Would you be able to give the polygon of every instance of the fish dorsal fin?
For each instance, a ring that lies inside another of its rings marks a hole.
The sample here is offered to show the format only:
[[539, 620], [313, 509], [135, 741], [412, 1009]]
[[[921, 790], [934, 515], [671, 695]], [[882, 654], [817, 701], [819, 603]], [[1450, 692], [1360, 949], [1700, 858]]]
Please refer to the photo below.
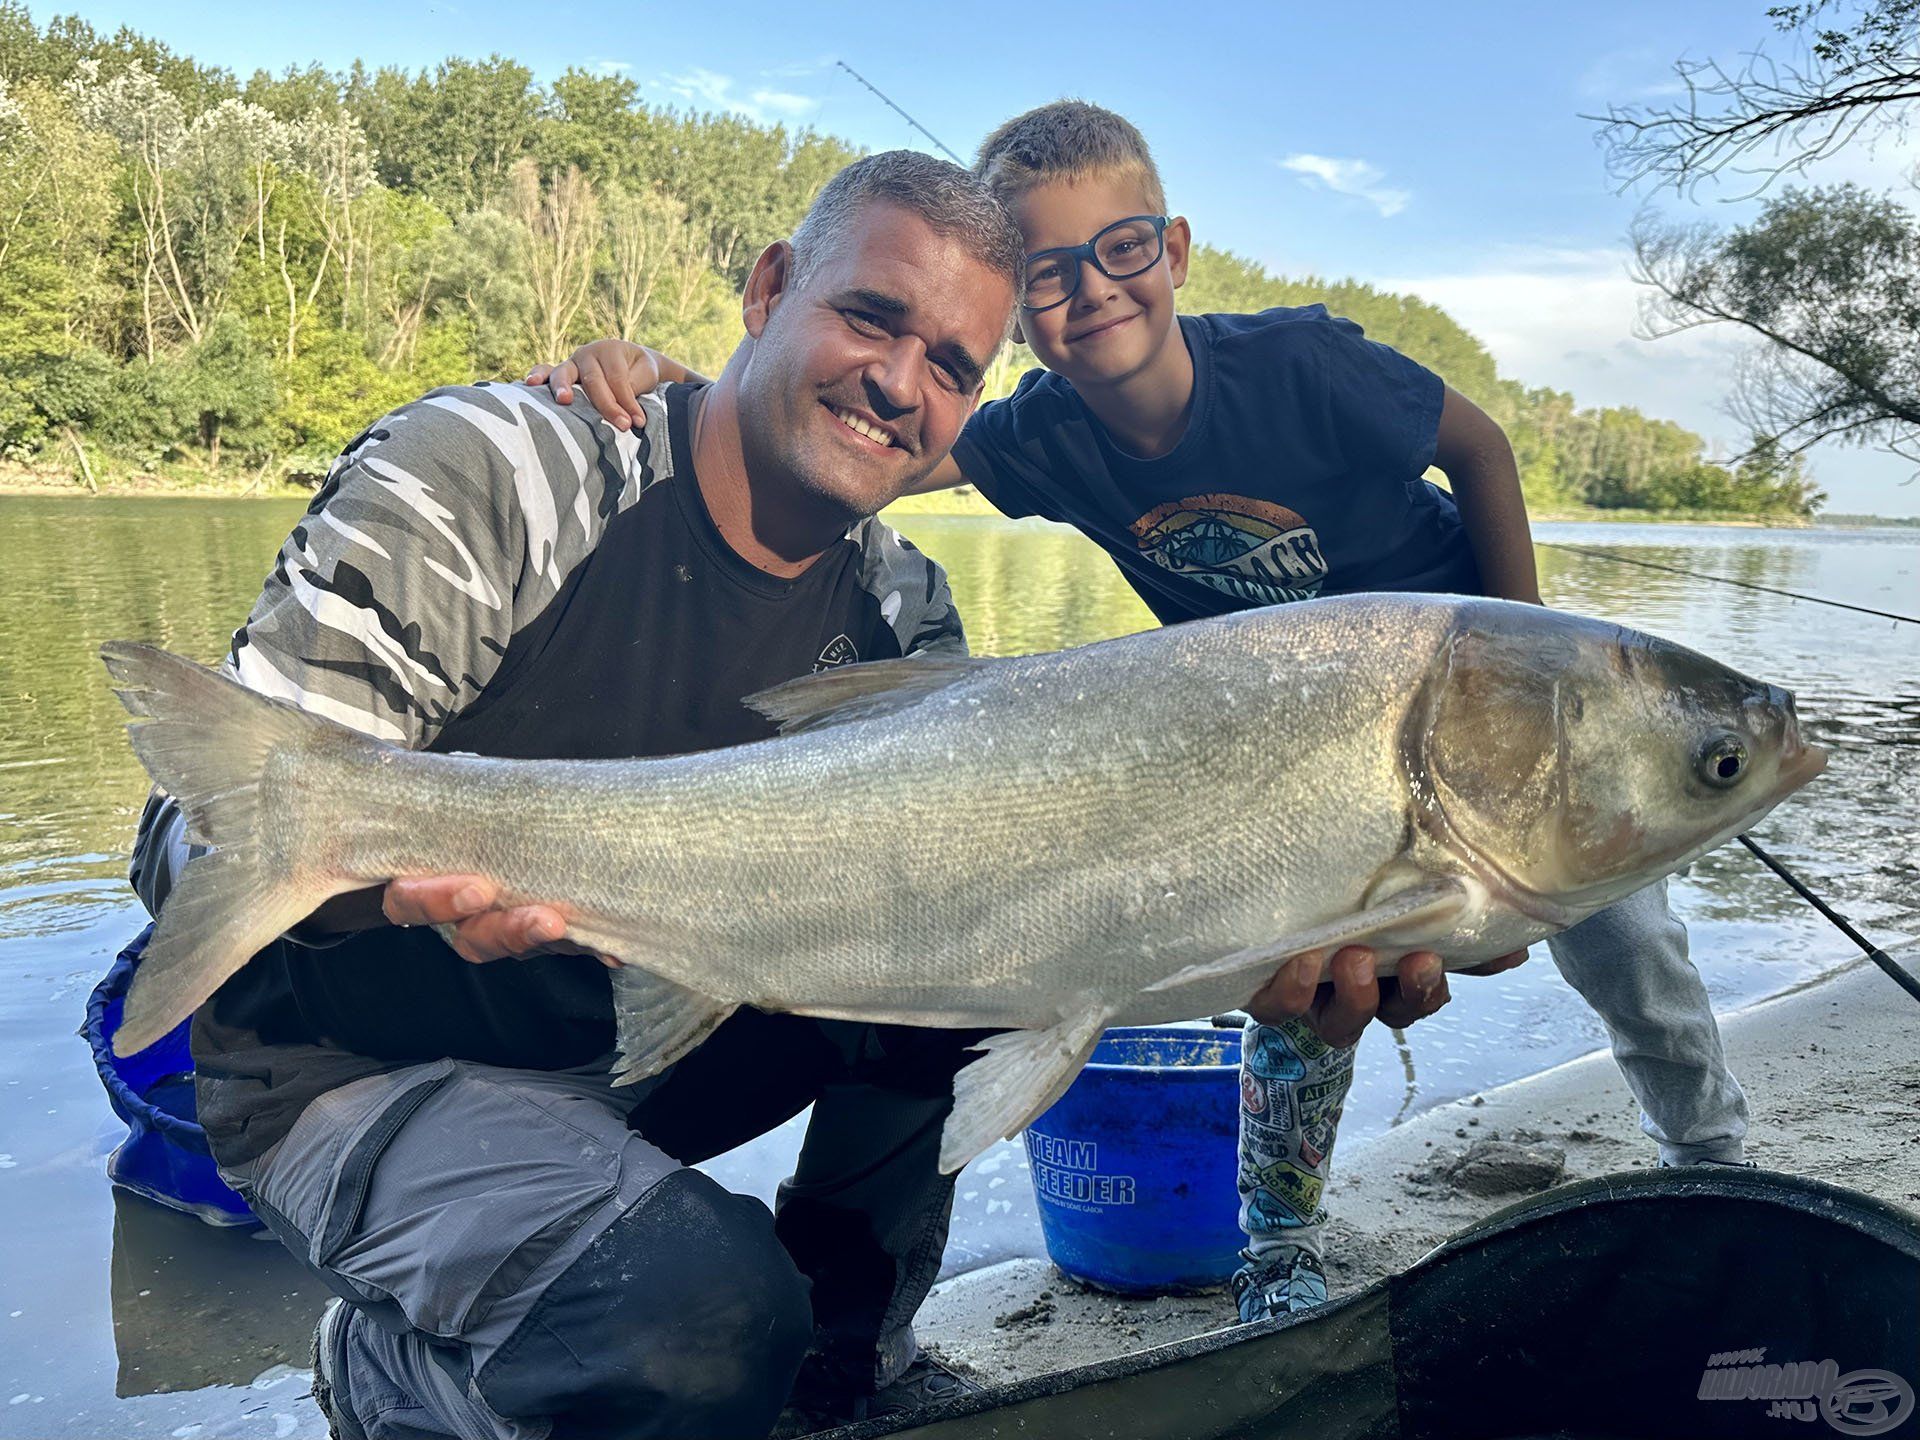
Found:
[[745, 697], [744, 703], [778, 725], [782, 734], [887, 715], [908, 707], [951, 684], [996, 663], [991, 659], [943, 655], [919, 655], [910, 657], [846, 665], [804, 676]]

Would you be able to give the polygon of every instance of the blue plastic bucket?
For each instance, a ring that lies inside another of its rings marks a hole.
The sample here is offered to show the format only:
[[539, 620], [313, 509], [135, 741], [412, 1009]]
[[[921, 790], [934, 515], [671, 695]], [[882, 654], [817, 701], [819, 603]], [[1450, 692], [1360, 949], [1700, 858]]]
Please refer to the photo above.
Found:
[[129, 1136], [108, 1156], [107, 1171], [111, 1183], [217, 1226], [252, 1226], [260, 1223], [237, 1193], [220, 1179], [195, 1110], [193, 1066], [188, 1044], [189, 1021], [184, 1021], [161, 1040], [132, 1056], [118, 1057], [112, 1054], [111, 1041], [121, 1022], [124, 999], [153, 930], [149, 924], [118, 956], [89, 998], [82, 1034], [89, 1043], [96, 1068], [114, 1112], [129, 1126]]
[[1239, 1032], [1171, 1026], [1109, 1029], [1065, 1095], [1026, 1130], [1026, 1143], [1046, 1248], [1057, 1268], [1076, 1281], [1127, 1294], [1217, 1287], [1233, 1273], [1243, 1239], [1237, 1223], [1236, 1158], [1239, 1099]]

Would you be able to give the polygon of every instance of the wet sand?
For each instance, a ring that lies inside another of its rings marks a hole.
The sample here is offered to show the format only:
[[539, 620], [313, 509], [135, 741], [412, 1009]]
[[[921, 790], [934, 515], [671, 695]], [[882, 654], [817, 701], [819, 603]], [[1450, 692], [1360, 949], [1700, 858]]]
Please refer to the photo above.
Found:
[[[1327, 1257], [1331, 1292], [1347, 1294], [1408, 1266], [1449, 1234], [1529, 1193], [1525, 1187], [1559, 1168], [1558, 1184], [1655, 1164], [1654, 1147], [1638, 1130], [1638, 1110], [1609, 1055], [1598, 1052], [1541, 1074], [1439, 1107], [1337, 1158], [1326, 1202], [1332, 1214]], [[1747, 1155], [1763, 1166], [1844, 1185], [1920, 1214], [1920, 1007], [1863, 958], [1824, 978], [1721, 1019], [1731, 1063], [1747, 1092], [1752, 1116]], [[1134, 1300], [1080, 1291], [1041, 1260], [1017, 1259], [944, 1282], [929, 1299], [916, 1326], [925, 1345], [979, 1380], [1000, 1382], [1142, 1350], [1234, 1322], [1225, 1294]], [[1910, 969], [1920, 966], [1920, 944], [1894, 952]]]

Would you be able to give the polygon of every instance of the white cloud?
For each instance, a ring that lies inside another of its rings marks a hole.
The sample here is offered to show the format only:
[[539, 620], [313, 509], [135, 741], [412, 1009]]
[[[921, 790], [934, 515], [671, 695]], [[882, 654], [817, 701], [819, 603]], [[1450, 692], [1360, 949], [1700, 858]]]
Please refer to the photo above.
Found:
[[1303, 184], [1317, 183], [1330, 190], [1362, 199], [1373, 205], [1382, 217], [1391, 217], [1404, 209], [1411, 199], [1410, 192], [1383, 186], [1384, 173], [1365, 160], [1321, 156], [1305, 153], [1297, 153], [1277, 160], [1279, 167], [1300, 176]]
[[817, 109], [819, 102], [815, 98], [792, 92], [759, 87], [744, 95], [736, 93], [737, 82], [734, 77], [697, 67], [684, 73], [665, 76], [660, 81], [661, 88], [676, 97], [707, 109], [732, 111], [760, 124], [799, 120]]
[[760, 75], [765, 78], [794, 78], [821, 73], [836, 66], [836, 58], [831, 55], [822, 55], [809, 60], [791, 62], [761, 70]]
[[1686, 94], [1686, 83], [1674, 69], [1675, 57], [1652, 47], [1641, 47], [1605, 52], [1592, 60], [1576, 82], [1576, 91], [1583, 101], [1619, 104], [1641, 103]]
[[597, 59], [589, 61], [589, 68], [594, 74], [604, 77], [623, 75], [633, 70], [631, 63], [609, 59]]
[[1386, 278], [1378, 282], [1387, 289], [1419, 295], [1444, 309], [1488, 347], [1504, 375], [1572, 392], [1581, 405], [1633, 405], [1653, 415], [1675, 419], [1731, 447], [1739, 437], [1721, 409], [1734, 357], [1745, 346], [1729, 331], [1705, 327], [1651, 342], [1635, 335], [1644, 291], [1628, 276], [1628, 251], [1615, 248], [1586, 249], [1543, 246], [1498, 247], [1485, 267], [1471, 271]]
[[[1753, 345], [1731, 326], [1705, 327], [1647, 341], [1636, 334], [1645, 289], [1630, 279], [1626, 249], [1514, 245], [1494, 248], [1484, 269], [1376, 278], [1380, 288], [1419, 296], [1441, 307], [1488, 347], [1504, 376], [1568, 391], [1582, 407], [1629, 405], [1652, 417], [1673, 420], [1703, 436], [1710, 455], [1730, 455], [1744, 449], [1748, 437], [1725, 409], [1741, 355]], [[1920, 509], [1920, 489], [1900, 486], [1914, 467], [1882, 453], [1824, 445], [1809, 453], [1816, 481], [1832, 493], [1832, 510], [1902, 514]]]
[[761, 111], [791, 118], [795, 118], [806, 115], [816, 108], [819, 102], [811, 97], [795, 93], [762, 88], [754, 90], [750, 98], [752, 105]]

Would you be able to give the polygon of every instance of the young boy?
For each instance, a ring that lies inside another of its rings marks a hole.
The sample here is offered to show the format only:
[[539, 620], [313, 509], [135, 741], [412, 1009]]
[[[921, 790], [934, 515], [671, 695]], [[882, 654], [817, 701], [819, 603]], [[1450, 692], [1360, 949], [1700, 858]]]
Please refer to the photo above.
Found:
[[[922, 491], [970, 482], [1008, 517], [1038, 515], [1074, 526], [1105, 549], [1163, 624], [1321, 595], [1381, 589], [1479, 593], [1539, 604], [1530, 534], [1512, 453], [1498, 424], [1430, 372], [1317, 305], [1245, 315], [1178, 316], [1174, 293], [1185, 280], [1191, 239], [1185, 218], [1170, 217], [1147, 143], [1123, 117], [1081, 101], [1059, 101], [1006, 122], [983, 142], [975, 167], [1013, 213], [1028, 248], [1027, 290], [1018, 330], [1046, 369], [1024, 375], [1011, 398], [983, 405]], [[1248, 1248], [1233, 1287], [1243, 1321], [1292, 1312], [1325, 1300], [1322, 1197], [1360, 1029], [1325, 1011], [1300, 1015], [1306, 1000], [1278, 980], [1254, 1000], [1244, 1045], [1239, 1186]], [[1746, 1101], [1727, 1069], [1712, 1011], [1661, 882], [1548, 942], [1563, 974], [1602, 1016], [1663, 1164], [1741, 1163]], [[551, 372], [535, 370], [565, 403], [575, 382], [616, 426], [641, 419], [634, 388], [686, 377], [683, 368], [637, 345], [603, 339]], [[1430, 463], [1448, 475], [1451, 495], [1421, 478]], [[1442, 982], [1426, 1008], [1446, 1001]]]

